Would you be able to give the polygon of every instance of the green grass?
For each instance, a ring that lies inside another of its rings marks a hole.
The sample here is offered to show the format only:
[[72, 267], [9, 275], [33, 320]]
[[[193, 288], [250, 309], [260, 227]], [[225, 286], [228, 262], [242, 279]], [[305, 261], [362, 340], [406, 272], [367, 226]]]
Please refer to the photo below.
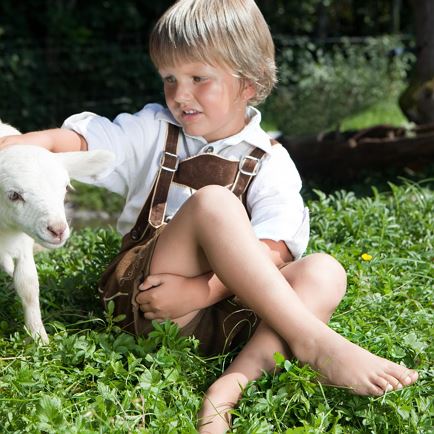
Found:
[[367, 128], [373, 125], [385, 124], [395, 126], [402, 126], [409, 122], [400, 109], [396, 101], [385, 100], [376, 104], [361, 112], [347, 118], [342, 121], [341, 126], [341, 131]]
[[[376, 104], [358, 113], [347, 117], [340, 122], [340, 130], [343, 131], [354, 130], [367, 128], [376, 125], [385, 124], [395, 126], [400, 126], [408, 124], [408, 120], [402, 112], [396, 100], [387, 100], [387, 99]], [[263, 129], [267, 131], [274, 131], [279, 129], [275, 122], [273, 120], [272, 113], [264, 112], [264, 118], [261, 124]], [[312, 134], [315, 134], [319, 131], [312, 131]]]
[[[74, 234], [66, 248], [38, 255], [37, 262], [41, 283], [41, 303], [51, 342], [45, 347], [27, 339], [23, 328], [22, 311], [7, 275], [0, 274], [0, 426], [3, 433], [194, 433], [196, 415], [204, 391], [230, 361], [232, 354], [209, 359], [197, 356], [195, 339], [178, 337], [176, 326], [168, 323], [159, 326], [148, 339], [136, 338], [121, 332], [110, 314], [101, 311], [95, 289], [98, 276], [117, 248], [120, 238], [111, 231], [87, 229]], [[419, 370], [421, 379], [411, 387], [376, 398], [353, 396], [345, 391], [318, 385], [310, 368], [276, 357], [281, 372], [265, 374], [246, 388], [239, 406], [234, 412], [233, 433], [431, 433], [433, 425], [432, 327], [433, 263], [433, 180], [415, 184], [390, 185], [389, 191], [380, 193], [373, 188], [371, 195], [357, 198], [352, 192], [339, 191], [329, 195], [317, 191], [309, 204], [312, 218], [312, 234], [309, 252], [324, 251], [334, 255], [348, 270], [348, 293], [330, 323], [333, 328], [351, 340], [378, 354]], [[373, 257], [369, 262], [361, 258], [365, 252]]]

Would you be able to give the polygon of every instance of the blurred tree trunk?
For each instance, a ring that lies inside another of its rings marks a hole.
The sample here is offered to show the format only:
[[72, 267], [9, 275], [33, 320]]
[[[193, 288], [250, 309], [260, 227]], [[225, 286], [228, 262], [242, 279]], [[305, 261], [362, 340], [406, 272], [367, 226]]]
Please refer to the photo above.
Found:
[[328, 31], [328, 19], [327, 8], [324, 3], [325, 2], [321, 2], [317, 5], [316, 12], [317, 20], [318, 22], [316, 32], [318, 39], [324, 39], [327, 37]]
[[430, 0], [410, 0], [413, 10], [417, 52], [417, 61], [408, 87], [401, 96], [400, 101], [401, 108], [408, 118], [415, 123], [420, 124], [434, 122], [434, 1]]
[[402, 0], [394, 0], [393, 3], [392, 16], [392, 20], [391, 27], [392, 33], [399, 33], [401, 28], [400, 17], [402, 4]]

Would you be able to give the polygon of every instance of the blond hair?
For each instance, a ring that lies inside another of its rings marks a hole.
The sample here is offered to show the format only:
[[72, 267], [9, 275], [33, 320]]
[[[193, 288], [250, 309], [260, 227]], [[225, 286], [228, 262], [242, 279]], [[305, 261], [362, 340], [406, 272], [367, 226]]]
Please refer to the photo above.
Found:
[[170, 7], [157, 22], [150, 36], [149, 50], [152, 61], [157, 68], [162, 68], [166, 66], [173, 66], [180, 62], [200, 62], [210, 64], [218, 64], [229, 68], [242, 80], [247, 80], [255, 86], [256, 94], [248, 103], [255, 105], [263, 101], [270, 93], [276, 82], [276, 70], [274, 54], [274, 44], [267, 24], [261, 12], [253, 0], [179, 0]]

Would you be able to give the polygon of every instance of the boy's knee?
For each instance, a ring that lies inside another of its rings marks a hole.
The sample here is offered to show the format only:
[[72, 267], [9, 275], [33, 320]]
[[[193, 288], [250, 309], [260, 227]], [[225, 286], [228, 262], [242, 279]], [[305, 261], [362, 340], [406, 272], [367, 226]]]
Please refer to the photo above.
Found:
[[219, 185], [207, 185], [197, 190], [193, 197], [199, 200], [206, 200], [206, 201], [210, 200], [214, 201], [215, 200], [227, 200], [236, 199], [232, 192], [227, 188]]
[[342, 299], [345, 294], [347, 285], [347, 275], [345, 270], [341, 264], [333, 257], [325, 253], [316, 253], [309, 256], [310, 260], [310, 264], [309, 267], [315, 275], [315, 279], [319, 279], [322, 287], [326, 286], [339, 300]]
[[244, 211], [241, 203], [231, 191], [224, 187], [217, 185], [209, 185], [198, 190], [189, 200], [196, 214], [202, 219], [208, 218], [215, 219], [221, 217], [226, 219], [234, 212]]

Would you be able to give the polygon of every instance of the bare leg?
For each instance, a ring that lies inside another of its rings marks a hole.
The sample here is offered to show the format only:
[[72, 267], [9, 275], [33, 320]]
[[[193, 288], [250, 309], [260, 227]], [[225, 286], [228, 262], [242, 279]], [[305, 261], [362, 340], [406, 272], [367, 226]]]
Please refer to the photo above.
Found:
[[[278, 352], [290, 359], [291, 355], [289, 349], [284, 340], [263, 322], [262, 322], [253, 336], [221, 377], [216, 380], [207, 391], [199, 416], [199, 430], [200, 434], [211, 433], [224, 433], [230, 426], [230, 410], [235, 406], [248, 382], [258, 378], [265, 371], [271, 371], [275, 368], [274, 353]], [[326, 324], [344, 296], [346, 287], [346, 273], [337, 261], [325, 254], [314, 254], [289, 264], [281, 269], [282, 274], [294, 289], [300, 299], [311, 312]]]
[[197, 192], [180, 210], [163, 233], [157, 244], [151, 268], [151, 274], [166, 273], [193, 276], [213, 270], [224, 284], [246, 304], [254, 310], [288, 345], [292, 354], [304, 363], [308, 363], [315, 369], [331, 384], [352, 389], [355, 393], [365, 395], [378, 395], [387, 390], [389, 384], [396, 388], [413, 383], [417, 378], [417, 373], [387, 360], [376, 356], [350, 342], [332, 330], [307, 309], [285, 278], [265, 254], [254, 234], [244, 209], [239, 201], [225, 187], [209, 186]]

